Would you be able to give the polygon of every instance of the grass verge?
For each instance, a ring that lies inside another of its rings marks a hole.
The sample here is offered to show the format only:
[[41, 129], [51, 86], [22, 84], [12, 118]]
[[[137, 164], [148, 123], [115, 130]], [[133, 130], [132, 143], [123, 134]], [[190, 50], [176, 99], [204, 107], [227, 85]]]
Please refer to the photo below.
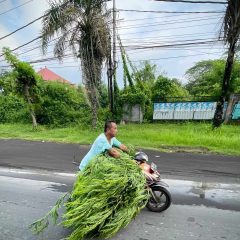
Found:
[[[186, 152], [197, 152], [206, 153], [208, 152], [235, 155], [240, 156], [240, 127], [238, 126], [225, 125], [220, 128], [213, 131], [211, 128], [211, 124], [205, 123], [181, 123], [177, 124], [163, 123], [157, 123], [153, 124], [137, 124], [119, 125], [117, 138], [123, 143], [127, 145], [130, 144], [140, 148], [146, 148], [157, 149], [163, 151], [168, 151], [177, 152], [181, 151]], [[79, 126], [64, 128], [56, 128], [50, 129], [43, 126], [39, 126], [38, 129], [33, 131], [31, 125], [21, 124], [0, 124], [0, 139], [16, 139], [35, 140], [84, 144], [91, 144], [94, 140], [103, 130], [101, 129], [93, 130], [84, 128]]]

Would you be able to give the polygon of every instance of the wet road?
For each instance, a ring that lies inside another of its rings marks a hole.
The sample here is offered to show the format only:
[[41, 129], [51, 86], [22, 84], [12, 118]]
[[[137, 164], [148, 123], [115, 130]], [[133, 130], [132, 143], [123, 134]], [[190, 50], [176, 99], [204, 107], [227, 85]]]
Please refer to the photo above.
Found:
[[[155, 151], [147, 150], [150, 159], [154, 161], [161, 170], [162, 176], [169, 185], [173, 200], [171, 207], [163, 213], [152, 213], [144, 209], [134, 221], [125, 229], [115, 236], [112, 240], [165, 240], [180, 239], [189, 240], [196, 239], [200, 240], [217, 239], [240, 240], [240, 157], [179, 153], [162, 153]], [[27, 227], [31, 223], [45, 214], [55, 203], [57, 199], [72, 188], [79, 162], [90, 146], [80, 146], [76, 144], [61, 144], [41, 142], [35, 142], [16, 140], [0, 140], [0, 240], [59, 240], [68, 234], [67, 230], [57, 227], [50, 226], [46, 233], [37, 237], [31, 234]]]
[[[38, 141], [8, 140], [0, 140], [0, 167], [17, 168], [21, 169], [30, 168], [34, 168], [46, 170], [53, 170], [61, 172], [69, 172], [71, 173], [77, 171], [79, 163], [90, 147], [76, 144], [70, 144], [50, 143]], [[143, 150], [149, 155], [149, 159], [157, 164], [162, 173], [165, 177], [185, 180], [217, 182], [232, 183], [240, 183], [240, 156], [233, 156], [213, 155], [201, 154], [179, 153], [165, 153], [149, 150]]]
[[[128, 227], [111, 239], [114, 240], [150, 240], [191, 239], [197, 239], [201, 240], [210, 239], [219, 239], [240, 240], [240, 184], [227, 184], [186, 181], [169, 179], [164, 179], [169, 185], [173, 200], [173, 203], [169, 209], [162, 213], [152, 213], [145, 208], [140, 214]], [[51, 226], [43, 235], [37, 236], [32, 235], [27, 226], [35, 220], [43, 216], [55, 204], [56, 200], [66, 192], [71, 189], [75, 178], [74, 174], [69, 174], [49, 171], [15, 170], [0, 169], [0, 240], [32, 240], [36, 239], [53, 240], [58, 240], [68, 235], [68, 231], [58, 226]]]

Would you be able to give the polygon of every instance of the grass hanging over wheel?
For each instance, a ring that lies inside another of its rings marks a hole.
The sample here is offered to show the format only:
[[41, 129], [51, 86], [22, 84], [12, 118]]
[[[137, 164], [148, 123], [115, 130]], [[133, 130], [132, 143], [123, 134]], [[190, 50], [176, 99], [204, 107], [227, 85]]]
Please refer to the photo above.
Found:
[[[68, 200], [64, 205], [66, 210], [62, 217], [63, 218], [62, 225], [73, 230], [71, 234], [65, 239], [70, 240], [78, 240], [86, 238], [109, 238], [113, 236], [121, 229], [127, 226], [146, 204], [148, 199], [148, 193], [145, 187], [146, 180], [141, 170], [128, 154], [124, 153], [121, 153], [121, 159], [115, 159], [105, 154], [99, 155], [91, 161], [84, 171], [80, 172], [78, 175], [71, 194]], [[34, 225], [31, 226], [34, 230]], [[36, 225], [38, 221], [34, 223]]]

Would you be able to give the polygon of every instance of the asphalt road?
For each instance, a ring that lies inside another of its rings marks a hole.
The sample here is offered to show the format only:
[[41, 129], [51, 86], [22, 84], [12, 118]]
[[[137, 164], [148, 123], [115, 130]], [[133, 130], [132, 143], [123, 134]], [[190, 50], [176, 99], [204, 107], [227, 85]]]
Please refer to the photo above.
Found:
[[[35, 169], [50, 170], [62, 172], [77, 172], [79, 163], [90, 147], [76, 144], [65, 144], [41, 142], [36, 142], [17, 140], [0, 140], [0, 167], [27, 169]], [[240, 157], [216, 155], [181, 153], [164, 153], [156, 151], [144, 150], [148, 155], [150, 160], [155, 162], [158, 166], [163, 177], [187, 180], [235, 183], [240, 183]]]
[[[173, 200], [171, 207], [163, 213], [152, 213], [145, 208], [127, 228], [122, 230], [110, 240], [166, 240], [179, 239], [190, 240], [194, 239], [201, 240], [211, 239], [224, 240], [240, 240], [240, 157], [236, 157], [216, 155], [207, 155], [180, 153], [164, 153], [146, 150], [149, 158], [157, 164], [165, 181], [169, 184]], [[45, 214], [65, 192], [70, 191], [74, 182], [79, 162], [88, 150], [90, 146], [80, 146], [76, 144], [61, 144], [41, 142], [35, 142], [16, 140], [0, 140], [0, 240], [58, 240], [67, 236], [69, 232], [60, 226], [50, 226], [43, 235], [35, 236], [28, 230], [28, 225]]]
[[[209, 184], [204, 186], [200, 183], [196, 182], [171, 180], [166, 180], [169, 184], [173, 199], [173, 203], [167, 211], [160, 213], [153, 213], [144, 208], [138, 216], [127, 228], [122, 230], [110, 240], [171, 240], [175, 239], [182, 240], [190, 240], [194, 239], [203, 240], [210, 239], [221, 240], [225, 239], [232, 240], [240, 240], [240, 185], [223, 185], [217, 184], [213, 185]], [[74, 180], [74, 175], [55, 175], [50, 172], [43, 171], [35, 173], [27, 172], [34, 175], [30, 179], [20, 176], [28, 173], [20, 170], [19, 172], [9, 173], [10, 176], [0, 176], [0, 240], [59, 240], [65, 237], [69, 234], [69, 230], [50, 224], [49, 228], [42, 234], [38, 236], [33, 235], [28, 228], [29, 224], [45, 215], [53, 206], [59, 197], [63, 195], [66, 191], [70, 189]], [[44, 181], [34, 180], [40, 173], [44, 177]], [[236, 209], [231, 211], [232, 204], [235, 204]]]

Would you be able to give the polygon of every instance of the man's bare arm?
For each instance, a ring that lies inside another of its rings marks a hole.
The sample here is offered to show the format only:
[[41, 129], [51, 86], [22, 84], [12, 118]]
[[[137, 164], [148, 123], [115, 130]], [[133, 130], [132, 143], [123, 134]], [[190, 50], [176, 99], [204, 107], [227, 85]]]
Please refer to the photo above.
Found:
[[115, 158], [120, 158], [120, 154], [116, 149], [112, 148], [108, 150], [109, 155]]
[[123, 144], [121, 144], [119, 148], [123, 151], [126, 152], [128, 152], [129, 151], [127, 147]]

